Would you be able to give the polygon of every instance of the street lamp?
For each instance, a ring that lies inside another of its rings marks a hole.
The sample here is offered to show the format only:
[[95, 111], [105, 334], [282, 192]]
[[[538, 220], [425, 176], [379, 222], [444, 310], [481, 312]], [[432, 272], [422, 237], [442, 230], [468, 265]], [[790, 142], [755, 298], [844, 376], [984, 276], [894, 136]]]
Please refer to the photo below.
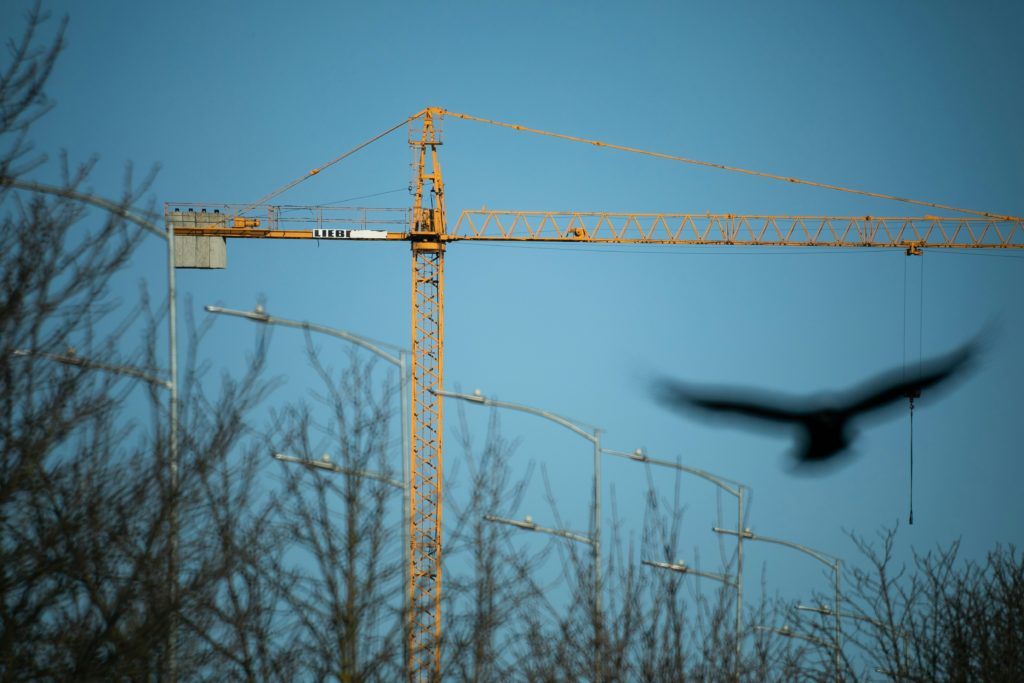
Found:
[[[600, 458], [602, 451], [599, 429], [570, 419], [548, 411], [518, 404], [495, 400], [484, 396], [478, 389], [472, 394], [467, 394], [442, 390], [438, 390], [438, 395], [462, 400], [477, 404], [520, 411], [547, 419], [566, 428], [592, 443], [594, 447], [593, 454], [594, 466], [593, 489], [593, 535], [589, 542], [593, 549], [596, 605], [599, 615], [601, 610], [601, 562], [600, 547], [601, 525], [601, 463]], [[590, 427], [591, 431], [587, 431], [586, 427]]]
[[891, 671], [877, 667], [874, 670], [878, 673], [882, 674], [894, 680], [899, 680], [910, 676], [909, 672], [905, 671]]
[[[257, 304], [253, 311], [234, 310], [212, 305], [204, 306], [208, 313], [234, 316], [265, 324], [297, 328], [342, 339], [367, 350], [398, 368], [400, 379], [400, 403], [401, 417], [400, 422], [403, 453], [402, 461], [404, 502], [405, 518], [408, 522], [408, 457], [409, 453], [408, 404], [408, 392], [409, 388], [407, 376], [408, 358], [408, 351], [397, 346], [365, 337], [343, 330], [305, 321], [297, 321], [272, 316], [267, 313], [262, 304]], [[408, 534], [408, 528], [403, 533]]]
[[737, 528], [737, 569], [735, 586], [737, 593], [735, 622], [736, 634], [735, 663], [736, 675], [738, 681], [741, 664], [742, 648], [741, 637], [742, 633], [743, 563], [743, 544], [744, 534], [738, 532], [743, 529], [744, 501], [744, 485], [712, 474], [701, 469], [685, 466], [678, 462], [658, 459], [647, 456], [643, 449], [638, 448], [630, 452], [605, 449], [603, 452], [613, 456], [626, 458], [634, 461], [672, 468], [704, 479], [737, 498], [738, 507]]
[[[264, 324], [297, 328], [339, 338], [369, 351], [398, 368], [400, 379], [400, 421], [403, 455], [401, 459], [403, 480], [400, 486], [403, 493], [402, 533], [405, 585], [409, 586], [410, 529], [409, 470], [412, 455], [409, 441], [408, 378], [408, 351], [392, 344], [375, 340], [343, 330], [305, 321], [298, 321], [271, 316], [265, 310], [262, 304], [257, 304], [253, 311], [234, 310], [212, 305], [204, 306], [208, 313], [233, 316]], [[314, 462], [275, 454], [278, 460], [293, 462], [324, 468]], [[406, 608], [411, 609], [409, 592], [405, 590]], [[329, 466], [325, 468], [341, 473], [346, 470]], [[365, 473], [356, 476], [369, 476]]]
[[[204, 306], [208, 313], [234, 316], [265, 324], [297, 328], [342, 339], [367, 350], [398, 368], [400, 377], [400, 398], [401, 424], [403, 455], [409, 455], [408, 402], [408, 392], [409, 388], [407, 379], [408, 351], [397, 346], [365, 337], [343, 330], [329, 327], [306, 321], [296, 321], [272, 316], [267, 313], [262, 304], [257, 304], [253, 311], [234, 310], [212, 305]], [[403, 480], [408, 483], [408, 457], [402, 457]], [[405, 494], [406, 502], [405, 507], [408, 508], [408, 491], [406, 486]]]
[[565, 530], [550, 528], [541, 526], [535, 523], [530, 515], [526, 515], [523, 520], [516, 520], [500, 517], [494, 515], [486, 514], [484, 516], [485, 520], [516, 527], [524, 530], [540, 532], [593, 546], [595, 540], [589, 536]]
[[[888, 629], [889, 627], [881, 621], [861, 615], [848, 612], [838, 612], [831, 607], [823, 604], [819, 606], [807, 606], [800, 604], [795, 605], [795, 610], [815, 612], [827, 616], [832, 616], [837, 614], [842, 617], [852, 619], [869, 623], [881, 629]], [[898, 628], [896, 631], [899, 635], [906, 637], [906, 633]]]
[[717, 581], [731, 587], [736, 588], [738, 584], [737, 578], [726, 575], [702, 571], [694, 569], [680, 559], [673, 563], [643, 559], [642, 564], [653, 567], [706, 578]]
[[759, 541], [781, 545], [801, 552], [828, 566], [834, 573], [834, 599], [835, 603], [834, 616], [835, 629], [834, 656], [835, 673], [837, 681], [841, 679], [841, 630], [839, 605], [840, 607], [840, 588], [841, 560], [798, 543], [771, 537], [756, 535], [747, 528], [740, 532], [732, 530], [713, 527], [715, 533], [741, 536], [749, 540]]
[[66, 354], [58, 354], [22, 349], [14, 349], [10, 354], [17, 357], [36, 357], [45, 358], [62, 364], [103, 371], [115, 374], [132, 377], [162, 388], [169, 389], [174, 385], [171, 381], [164, 379], [133, 366], [115, 365], [93, 360], [77, 355], [74, 349], [69, 348]]
[[829, 643], [816, 637], [792, 631], [788, 626], [785, 625], [780, 628], [776, 627], [758, 626], [754, 626], [757, 630], [774, 633], [789, 638], [794, 638], [816, 644], [824, 647], [835, 648], [834, 643]]
[[[593, 483], [593, 501], [592, 536], [588, 538], [577, 534], [572, 534], [577, 541], [590, 543], [593, 553], [593, 559], [595, 626], [598, 636], [598, 643], [602, 642], [603, 633], [601, 565], [601, 449], [600, 429], [570, 419], [548, 411], [519, 404], [500, 401], [486, 397], [477, 389], [471, 394], [437, 390], [437, 395], [458, 399], [481, 405], [520, 411], [546, 419], [562, 426], [592, 443], [594, 468]], [[571, 532], [561, 532], [544, 528], [524, 526], [520, 524], [512, 524], [525, 529], [543, 531], [570, 538]], [[597, 664], [595, 668], [595, 679], [600, 680], [602, 676]], [[595, 662], [600, 663], [600, 652], [595, 649]]]
[[[713, 580], [735, 589], [740, 593], [742, 582], [742, 574], [738, 572], [735, 578], [728, 575], [706, 572], [694, 569], [681, 560], [674, 562], [665, 562], [642, 559], [642, 564], [653, 567], [705, 578]], [[741, 627], [738, 620], [736, 635], [737, 645], [734, 665], [735, 669], [734, 674], [736, 682], [740, 680], [740, 645]]]
[[[859, 614], [847, 612], [838, 612], [824, 604], [820, 606], [808, 606], [797, 604], [794, 608], [801, 611], [809, 611], [828, 616], [835, 615], [868, 623], [883, 631], [890, 631], [895, 635], [903, 639], [905, 642], [909, 640], [910, 634], [903, 629], [892, 626], [876, 619]], [[896, 673], [877, 668], [876, 671], [895, 678], [899, 675], [906, 675], [904, 671]], [[896, 646], [896, 659], [900, 659], [899, 654], [899, 648]]]
[[169, 576], [169, 595], [172, 608], [169, 616], [167, 650], [167, 671], [169, 683], [175, 683], [177, 676], [176, 643], [178, 619], [175, 604], [177, 600], [178, 524], [176, 504], [179, 480], [178, 427], [178, 384], [176, 328], [175, 237], [173, 229], [169, 223], [163, 229], [147, 218], [121, 205], [99, 196], [65, 187], [54, 186], [5, 176], [0, 178], [0, 184], [18, 189], [63, 197], [98, 207], [133, 224], [165, 241], [167, 248], [169, 379], [163, 386], [169, 390], [168, 406], [169, 418], [169, 485], [170, 489], [168, 570]]
[[312, 469], [322, 469], [341, 474], [376, 480], [398, 489], [404, 489], [404, 483], [378, 472], [344, 467], [331, 462], [330, 456], [325, 452], [319, 460], [300, 458], [279, 453], [274, 453], [273, 457], [279, 461], [299, 464]]

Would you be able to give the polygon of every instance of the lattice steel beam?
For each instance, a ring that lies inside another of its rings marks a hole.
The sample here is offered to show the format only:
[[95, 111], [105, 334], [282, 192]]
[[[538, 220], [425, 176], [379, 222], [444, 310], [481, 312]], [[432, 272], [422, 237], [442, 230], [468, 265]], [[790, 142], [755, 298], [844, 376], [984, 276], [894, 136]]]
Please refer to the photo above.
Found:
[[[410, 521], [408, 655], [408, 674], [413, 683], [432, 683], [440, 680], [441, 598], [442, 575], [442, 399], [439, 393], [443, 385], [443, 272], [445, 220], [441, 173], [435, 148], [440, 142], [429, 109], [424, 117], [421, 137], [409, 141], [418, 151], [411, 237], [413, 257], [412, 288], [412, 434], [410, 460]], [[424, 207], [424, 191], [429, 183], [432, 207]]]
[[760, 215], [497, 211], [470, 210], [462, 212], [447, 240], [569, 241], [573, 242], [777, 246], [980, 248], [1024, 248], [1024, 221], [1017, 219], [924, 216], [912, 217], [836, 216], [784, 216]]

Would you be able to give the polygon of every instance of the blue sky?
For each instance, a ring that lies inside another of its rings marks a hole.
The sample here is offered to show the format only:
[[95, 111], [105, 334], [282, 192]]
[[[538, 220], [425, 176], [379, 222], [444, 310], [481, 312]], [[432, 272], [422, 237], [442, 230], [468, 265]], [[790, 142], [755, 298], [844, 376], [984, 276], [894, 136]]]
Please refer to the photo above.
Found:
[[[1024, 149], [1021, 36], [1024, 6], [1011, 2], [705, 3], [678, 2], [354, 3], [188, 2], [156, 4], [47, 2], [56, 16], [69, 13], [68, 45], [49, 86], [56, 108], [34, 128], [37, 148], [55, 157], [64, 148], [73, 162], [101, 156], [91, 184], [100, 193], [117, 194], [127, 161], [140, 172], [159, 163], [153, 201], [246, 203], [255, 199], [428, 106], [672, 154], [1004, 214], [1024, 215]], [[749, 520], [753, 532], [793, 540], [852, 561], [857, 556], [843, 531], [867, 534], [900, 522], [899, 557], [961, 539], [966, 556], [979, 558], [997, 543], [1024, 542], [1020, 422], [1024, 376], [1024, 307], [1015, 302], [1024, 284], [1024, 255], [1011, 251], [937, 252], [910, 259], [901, 251], [826, 249], [563, 247], [454, 244], [446, 259], [446, 384], [550, 410], [603, 428], [605, 446], [673, 459], [746, 483], [755, 493]], [[458, 120], [445, 120], [441, 156], [451, 221], [465, 208], [918, 216], [923, 210], [534, 137]], [[879, 371], [951, 350], [994, 319], [999, 324], [978, 370], [954, 393], [915, 411], [915, 524], [908, 528], [908, 428], [906, 415], [866, 429], [846, 465], [825, 477], [795, 477], [787, 471], [788, 440], [677, 416], [654, 403], [646, 383], [651, 374], [801, 393], [843, 389]], [[199, 316], [205, 303], [248, 309], [264, 294], [270, 313], [342, 328], [402, 346], [410, 345], [410, 252], [405, 244], [238, 241], [228, 243], [228, 270], [179, 272], [179, 286]], [[352, 205], [408, 206], [411, 154], [401, 131], [282, 196], [281, 202], [320, 204], [373, 195]], [[591, 472], [588, 443], [532, 418], [502, 415], [505, 434], [521, 440], [515, 461], [545, 464], [566, 524], [585, 530]], [[794, 599], [826, 581], [813, 561], [768, 545], [747, 549], [750, 584], [765, 566], [767, 585]], [[708, 571], [719, 570], [714, 491], [700, 480], [683, 480], [688, 512], [680, 545]], [[628, 532], [638, 524], [646, 475], [632, 462], [605, 460], [606, 513], [613, 495]], [[282, 330], [274, 335], [271, 370], [289, 379], [277, 400], [305, 394], [309, 379], [299, 335]], [[240, 321], [220, 320], [206, 350], [213, 363], [238, 368], [252, 332]], [[150, 239], [122, 282], [128, 299], [140, 278], [162, 292], [162, 245]], [[0, 7], [4, 36], [16, 35], [29, 2], [13, 0]], [[550, 519], [539, 478], [522, 509], [542, 523]], [[481, 435], [486, 412], [468, 406], [467, 413]], [[40, 180], [56, 179], [53, 163], [37, 172]], [[446, 467], [458, 466], [454, 447]]]

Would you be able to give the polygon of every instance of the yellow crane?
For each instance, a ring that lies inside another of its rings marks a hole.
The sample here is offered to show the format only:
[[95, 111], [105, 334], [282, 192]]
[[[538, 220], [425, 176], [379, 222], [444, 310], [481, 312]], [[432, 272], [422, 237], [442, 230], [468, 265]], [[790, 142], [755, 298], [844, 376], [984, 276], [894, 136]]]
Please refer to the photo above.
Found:
[[[429, 107], [330, 162], [313, 170], [249, 206], [165, 204], [165, 219], [176, 240], [176, 257], [181, 267], [225, 267], [224, 238], [319, 239], [406, 241], [412, 249], [412, 348], [409, 525], [407, 662], [409, 679], [417, 683], [440, 680], [442, 533], [442, 386], [444, 338], [444, 255], [448, 244], [460, 241], [544, 242], [566, 244], [714, 245], [899, 248], [916, 255], [924, 248], [984, 249], [1024, 249], [1024, 218], [994, 214], [770, 174], [533, 129]], [[444, 186], [437, 148], [441, 144], [440, 123], [445, 116], [675, 161], [876, 198], [893, 200], [961, 214], [957, 216], [834, 216], [491, 211], [483, 209], [462, 211], [452, 230], [448, 230]], [[269, 200], [403, 125], [421, 122], [409, 141], [416, 152], [414, 198], [412, 210], [270, 205]]]

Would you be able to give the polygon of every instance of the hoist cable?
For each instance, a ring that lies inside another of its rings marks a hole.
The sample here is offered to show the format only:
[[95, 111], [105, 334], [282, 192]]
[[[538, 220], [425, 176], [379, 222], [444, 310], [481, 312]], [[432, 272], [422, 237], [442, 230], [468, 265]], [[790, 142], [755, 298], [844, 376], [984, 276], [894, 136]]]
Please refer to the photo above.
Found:
[[909, 486], [910, 490], [909, 509], [909, 525], [913, 525], [914, 520], [913, 511], [913, 484], [914, 462], [913, 439], [913, 420], [914, 398], [909, 396], [910, 426], [910, 438], [909, 442], [910, 460], [910, 471]]
[[[909, 524], [913, 526], [913, 492], [914, 458], [913, 444], [914, 430], [913, 423], [914, 399], [921, 394], [919, 389], [908, 388], [907, 395], [909, 406]], [[903, 314], [903, 381], [907, 382], [908, 348], [908, 328], [910, 323], [908, 314], [909, 302], [909, 295], [908, 288], [909, 274], [906, 259], [904, 263], [903, 294], [904, 301]], [[923, 280], [924, 262], [922, 257], [918, 286], [919, 292], [918, 315], [918, 358], [917, 367], [913, 372], [915, 378], [919, 379], [922, 371], [923, 335], [923, 301], [924, 285]]]
[[924, 310], [923, 305], [924, 285], [923, 281], [925, 261], [922, 255], [921, 266], [919, 272], [919, 334], [918, 365], [918, 374], [920, 374], [921, 368], [923, 361], [923, 320]]
[[905, 382], [907, 371], [907, 357], [908, 353], [907, 348], [908, 306], [908, 294], [907, 290], [908, 278], [908, 271], [907, 264], [910, 257], [904, 257], [903, 282], [903, 328], [902, 332], [903, 374], [902, 378]]
[[[906, 382], [906, 365], [907, 347], [906, 330], [909, 323], [907, 316], [907, 309], [909, 306], [909, 298], [906, 287], [908, 275], [907, 261], [909, 261], [909, 256], [903, 256], [903, 381]], [[910, 404], [910, 516], [909, 523], [913, 525], [913, 396], [907, 393], [907, 399]]]
[[[914, 458], [913, 441], [914, 431], [913, 426], [914, 394], [908, 395], [909, 405], [909, 465], [910, 469], [909, 476], [909, 524], [913, 526], [913, 488]], [[924, 267], [924, 261], [922, 256], [921, 267], [919, 273], [919, 305], [918, 360], [917, 377], [920, 377], [922, 365], [923, 337], [923, 301], [924, 285], [923, 281]], [[906, 305], [906, 291], [905, 293], [905, 307]], [[904, 327], [906, 329], [906, 320]]]

